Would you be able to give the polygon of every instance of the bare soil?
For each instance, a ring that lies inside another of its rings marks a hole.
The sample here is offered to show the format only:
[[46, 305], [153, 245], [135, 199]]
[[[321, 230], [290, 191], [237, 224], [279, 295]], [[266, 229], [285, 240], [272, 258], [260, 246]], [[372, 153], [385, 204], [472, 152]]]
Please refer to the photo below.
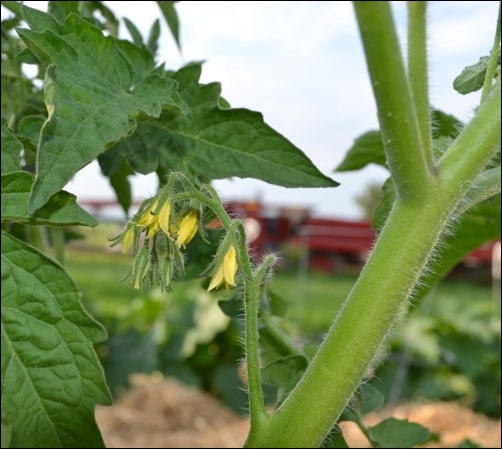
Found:
[[[188, 387], [173, 379], [165, 379], [160, 376], [135, 375], [132, 379], [132, 388], [123, 395], [112, 407], [97, 407], [96, 417], [107, 447], [112, 448], [161, 448], [230, 448], [243, 446], [249, 427], [249, 421], [234, 414], [213, 397], [193, 388]], [[456, 403], [403, 404], [393, 411], [392, 416], [419, 423], [427, 427], [433, 432], [440, 434], [440, 441], [422, 447], [455, 447], [466, 438], [483, 447], [501, 447], [501, 435], [500, 420], [492, 420]], [[371, 447], [354, 423], [341, 423], [342, 430], [350, 447], [360, 448]], [[380, 421], [387, 411], [377, 414], [372, 414], [367, 417], [367, 424], [373, 425]]]

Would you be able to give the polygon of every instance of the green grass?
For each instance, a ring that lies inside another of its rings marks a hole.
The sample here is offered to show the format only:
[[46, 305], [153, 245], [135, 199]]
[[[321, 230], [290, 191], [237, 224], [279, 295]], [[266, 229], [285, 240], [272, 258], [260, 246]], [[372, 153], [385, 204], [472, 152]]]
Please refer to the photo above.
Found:
[[127, 275], [129, 271], [130, 257], [118, 253], [90, 252], [86, 251], [68, 250], [66, 254], [66, 269], [82, 292], [84, 304], [96, 314], [98, 319], [113, 317], [121, 307], [136, 297], [137, 293], [127, 281], [121, 282]]
[[[318, 335], [326, 332], [342, 303], [349, 293], [355, 281], [355, 277], [339, 275], [332, 276], [321, 273], [311, 272], [305, 277], [299, 277], [294, 273], [278, 272], [273, 280], [272, 289], [283, 297], [288, 306], [287, 322], [293, 323], [290, 328], [294, 334]], [[117, 252], [89, 251], [71, 249], [67, 250], [67, 270], [82, 290], [84, 303], [96, 314], [98, 319], [112, 319], [119, 310], [141, 294], [132, 288], [128, 280], [122, 281], [129, 273], [130, 257]], [[491, 288], [475, 285], [461, 281], [448, 281], [443, 283], [435, 290], [432, 305], [433, 311], [436, 303], [456, 301], [463, 305], [476, 301], [477, 307], [485, 309], [491, 302]], [[173, 292], [169, 294], [181, 299], [189, 287], [200, 284], [200, 279], [188, 282], [181, 282], [173, 284]]]

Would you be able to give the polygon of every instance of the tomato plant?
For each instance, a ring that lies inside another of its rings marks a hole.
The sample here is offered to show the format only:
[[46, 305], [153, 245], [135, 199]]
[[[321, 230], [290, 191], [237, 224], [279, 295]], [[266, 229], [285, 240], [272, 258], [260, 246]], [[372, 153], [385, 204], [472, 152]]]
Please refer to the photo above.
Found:
[[[156, 20], [146, 41], [130, 20], [125, 21], [133, 42], [117, 39], [118, 20], [102, 2], [49, 2], [47, 13], [13, 2], [2, 2], [15, 16], [2, 21], [2, 444], [14, 447], [99, 447], [104, 445], [94, 419], [94, 405], [110, 403], [109, 393], [93, 344], [107, 337], [104, 330], [81, 306], [78, 289], [64, 270], [64, 225], [96, 226], [96, 222], [63, 188], [76, 172], [97, 158], [126, 212], [132, 205], [128, 177], [134, 173], [157, 173], [161, 186], [157, 194], [145, 201], [114, 242], [133, 255], [131, 283], [135, 289], [157, 284], [169, 292], [175, 280], [186, 277], [185, 265], [199, 264], [210, 289], [236, 287], [233, 300], [244, 304], [245, 344], [251, 425], [247, 447], [331, 447], [345, 444], [336, 424], [339, 419], [356, 420], [374, 445], [412, 445], [425, 441], [428, 433], [419, 426], [393, 419], [365, 429], [356, 410], [367, 411], [378, 400], [368, 387], [359, 387], [366, 370], [375, 363], [388, 335], [412, 298], [420, 298], [468, 251], [500, 234], [500, 153], [500, 17], [491, 53], [459, 75], [454, 85], [461, 94], [482, 89], [481, 102], [471, 121], [464, 125], [429, 105], [426, 41], [426, 2], [408, 2], [407, 64], [403, 61], [389, 2], [353, 2], [378, 111], [380, 128], [357, 139], [339, 170], [357, 169], [372, 161], [385, 165], [391, 174], [373, 222], [380, 231], [370, 258], [313, 358], [295, 345], [274, 322], [281, 298], [269, 288], [276, 255], [265, 255], [260, 265], [251, 263], [242, 221], [230, 218], [209, 182], [225, 177], [252, 177], [287, 187], [336, 187], [337, 183], [320, 172], [301, 150], [264, 122], [260, 113], [232, 107], [222, 97], [219, 83], [200, 84], [201, 65], [193, 62], [173, 72], [155, 61], [160, 24]], [[157, 2], [178, 44], [178, 22], [173, 2]], [[278, 387], [278, 401], [273, 412], [266, 409], [262, 389], [263, 379]], [[196, 234], [201, 237], [198, 244], [210, 248], [209, 257], [184, 258]], [[39, 72], [33, 80], [23, 74], [22, 63], [33, 64]], [[216, 235], [206, 225], [216, 217], [223, 227]], [[54, 256], [47, 255], [46, 231], [50, 234]], [[270, 350], [260, 352], [260, 343]]]

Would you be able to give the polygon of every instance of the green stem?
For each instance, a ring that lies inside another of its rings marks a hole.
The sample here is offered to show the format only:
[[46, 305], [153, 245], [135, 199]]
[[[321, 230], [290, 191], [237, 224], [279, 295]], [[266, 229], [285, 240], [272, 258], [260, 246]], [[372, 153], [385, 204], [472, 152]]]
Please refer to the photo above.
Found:
[[408, 56], [407, 60], [409, 80], [414, 103], [420, 132], [422, 145], [429, 171], [432, 172], [434, 162], [433, 158], [430, 107], [429, 103], [428, 82], [427, 42], [426, 23], [427, 1], [407, 1], [408, 15]]
[[255, 272], [254, 275], [255, 280], [261, 285], [265, 282], [265, 278], [270, 274], [271, 269], [278, 259], [272, 254], [268, 254], [260, 265]]
[[41, 226], [33, 225], [26, 226], [28, 239], [31, 245], [35, 247], [42, 252], [46, 252], [45, 244]]
[[[268, 416], [265, 406], [261, 383], [259, 350], [258, 315], [260, 296], [261, 280], [260, 276], [264, 276], [265, 272], [258, 270], [258, 277], [254, 274], [247, 247], [245, 232], [242, 223], [238, 221], [236, 247], [239, 267], [244, 280], [245, 331], [245, 341], [250, 413], [250, 437], [260, 434], [263, 427], [267, 420]], [[201, 192], [194, 190], [179, 194], [174, 197], [175, 201], [190, 199], [195, 199], [213, 210], [227, 231], [234, 227], [236, 222], [229, 217], [213, 188], [209, 186], [204, 187], [211, 194], [211, 198]], [[262, 266], [265, 271], [269, 269], [275, 259], [270, 255]]]
[[472, 187], [467, 192], [464, 199], [455, 212], [459, 216], [471, 208], [501, 192], [501, 174], [500, 167], [490, 169], [483, 172], [476, 178]]
[[259, 435], [268, 417], [265, 406], [261, 382], [259, 350], [258, 315], [261, 288], [260, 284], [254, 275], [249, 256], [245, 233], [242, 223], [240, 223], [237, 241], [237, 251], [240, 267], [244, 280], [245, 329], [246, 364], [247, 368], [248, 388], [250, 412], [250, 430], [249, 435]]
[[486, 72], [484, 81], [480, 103], [482, 104], [488, 97], [490, 93], [497, 64], [498, 59], [500, 56], [499, 50], [500, 46], [501, 32], [501, 7], [499, 4], [499, 10], [495, 36]]
[[[232, 219], [228, 215], [225, 209], [222, 205], [219, 199], [210, 198], [206, 195], [200, 192], [195, 190], [191, 190], [191, 191], [178, 194], [174, 196], [174, 202], [180, 201], [194, 199], [198, 201], [214, 211], [220, 221], [227, 230], [231, 225]], [[209, 186], [205, 186], [206, 189]]]
[[501, 84], [499, 80], [488, 97], [479, 108], [475, 116], [457, 137], [438, 163], [438, 167], [441, 177], [442, 185], [447, 189], [456, 189], [459, 182], [468, 186], [486, 165], [493, 156], [496, 150], [500, 146], [501, 132], [500, 122], [501, 114]]
[[55, 259], [63, 266], [65, 265], [65, 256], [64, 252], [65, 246], [64, 232], [64, 228], [60, 227], [51, 227], [51, 233]]
[[399, 197], [404, 198], [420, 198], [432, 177], [430, 155], [424, 152], [420, 130], [412, 94], [402, 60], [398, 39], [389, 3], [382, 1], [370, 2], [356, 1], [353, 2], [366, 57], [369, 72], [378, 109], [378, 116], [387, 159]]
[[303, 377], [278, 410], [270, 416], [263, 432], [247, 442], [250, 447], [317, 447], [323, 440], [338, 418], [380, 349], [415, 288], [452, 214], [474, 179], [496, 151], [500, 137], [500, 86], [497, 86], [474, 118], [448, 150], [440, 164], [440, 176], [438, 182], [427, 183], [427, 189], [420, 199], [397, 200], [369, 258], [356, 284]]
[[495, 87], [470, 124], [465, 128], [439, 163], [439, 177], [431, 174], [429, 156], [424, 151], [415, 108], [401, 60], [395, 30], [388, 2], [354, 2], [377, 103], [388, 162], [398, 191], [398, 198], [367, 262], [356, 284], [303, 377], [276, 412], [270, 416], [260, 434], [251, 434], [247, 442], [248, 447], [318, 447], [340, 415], [388, 336], [396, 320], [405, 308], [452, 215], [466, 191], [494, 153], [500, 141], [500, 85]]
[[380, 349], [395, 321], [414, 288], [446, 223], [448, 216], [444, 214], [446, 202], [436, 192], [420, 205], [397, 202], [358, 281], [303, 377], [282, 405], [269, 419], [262, 434], [249, 441], [249, 447], [318, 447], [330, 430], [359, 384], [364, 374]]

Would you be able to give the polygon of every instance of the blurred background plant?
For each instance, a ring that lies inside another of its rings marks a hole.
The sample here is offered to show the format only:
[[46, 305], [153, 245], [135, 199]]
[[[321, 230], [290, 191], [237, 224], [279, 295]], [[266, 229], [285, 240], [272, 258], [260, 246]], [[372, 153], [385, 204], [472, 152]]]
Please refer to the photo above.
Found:
[[[172, 376], [217, 396], [238, 413], [247, 414], [247, 397], [242, 389], [244, 377], [239, 369], [243, 354], [239, 335], [242, 325], [238, 311], [232, 320], [221, 311], [217, 301], [228, 299], [225, 290], [209, 296], [199, 278], [176, 283], [171, 294], [162, 294], [157, 290], [147, 293], [135, 291], [127, 282], [118, 283], [127, 275], [129, 258], [102, 246], [107, 237], [115, 233], [116, 224], [103, 224], [97, 228], [85, 230], [86, 237], [69, 245], [67, 253], [67, 268], [84, 293], [83, 299], [87, 306], [107, 328], [110, 338], [98, 348], [103, 361], [108, 383], [114, 394], [120, 394], [126, 388], [130, 374], [160, 372], [166, 376]], [[384, 394], [390, 407], [404, 401], [459, 400], [463, 405], [493, 417], [500, 417], [500, 324], [494, 304], [492, 286], [480, 277], [477, 283], [453, 278], [442, 282], [421, 303], [410, 306], [409, 316], [396, 331], [388, 346], [388, 353], [368, 382]], [[273, 279], [273, 290], [280, 291], [287, 308], [286, 316], [274, 318], [292, 337], [296, 345], [309, 354], [319, 344], [343, 300], [353, 286], [354, 275], [341, 273], [333, 276], [311, 269], [307, 277], [299, 276], [295, 266], [285, 264], [286, 269], [280, 270]], [[266, 392], [271, 399], [277, 391], [270, 386]], [[285, 255], [296, 250], [285, 248]]]

